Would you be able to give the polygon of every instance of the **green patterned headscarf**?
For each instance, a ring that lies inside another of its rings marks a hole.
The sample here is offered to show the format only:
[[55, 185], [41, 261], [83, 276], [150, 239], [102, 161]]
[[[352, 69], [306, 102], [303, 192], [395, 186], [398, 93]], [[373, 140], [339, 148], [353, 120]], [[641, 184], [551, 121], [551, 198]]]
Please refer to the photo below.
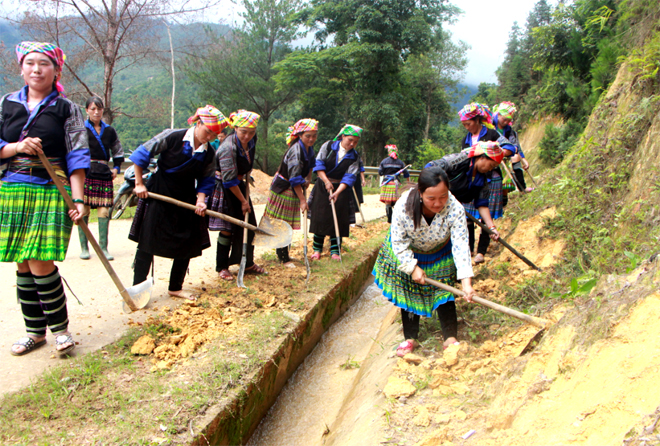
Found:
[[355, 125], [350, 124], [346, 124], [340, 131], [337, 135], [334, 140], [336, 141], [341, 139], [342, 136], [352, 136], [361, 137], [361, 135], [363, 131], [363, 129]]

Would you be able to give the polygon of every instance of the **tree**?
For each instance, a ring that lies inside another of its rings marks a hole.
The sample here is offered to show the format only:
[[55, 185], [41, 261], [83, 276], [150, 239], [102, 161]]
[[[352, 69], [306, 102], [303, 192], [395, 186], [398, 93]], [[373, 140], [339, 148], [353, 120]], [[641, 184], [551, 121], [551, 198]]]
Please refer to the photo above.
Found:
[[[33, 0], [29, 11], [22, 14], [15, 14], [12, 18], [31, 39], [50, 41], [63, 48], [67, 56], [64, 71], [65, 75], [70, 74], [80, 85], [82, 89], [79, 93], [86, 96], [97, 95], [103, 98], [105, 105], [104, 120], [111, 124], [118, 110], [112, 108], [112, 99], [115, 77], [123, 70], [142, 61], [158, 52], [158, 38], [162, 33], [162, 19], [180, 18], [209, 6], [212, 0], [202, 0], [193, 6], [186, 0]], [[90, 76], [94, 63], [100, 63], [104, 70], [99, 76]]]
[[346, 121], [366, 128], [360, 143], [367, 162], [376, 162], [384, 153], [384, 145], [399, 136], [398, 143], [410, 142], [405, 139], [405, 110], [420, 118], [416, 122], [425, 122], [426, 111], [411, 104], [409, 86], [404, 71], [407, 63], [423, 63], [427, 69], [434, 62], [414, 58], [440, 52], [448, 34], [443, 32], [442, 24], [449, 21], [458, 11], [443, 0], [416, 1], [412, 0], [384, 0], [376, 3], [366, 0], [313, 0], [310, 7], [299, 13], [300, 20], [317, 29], [316, 37], [320, 45], [312, 50], [295, 52], [279, 64], [278, 83], [281, 90], [295, 89], [299, 91], [305, 108], [315, 114], [325, 127], [332, 126], [334, 132]]
[[192, 57], [188, 59], [187, 73], [205, 92], [205, 96], [227, 110], [246, 108], [261, 115], [259, 127], [260, 137], [258, 156], [256, 161], [263, 171], [270, 173], [269, 152], [280, 152], [275, 148], [271, 148], [269, 140], [269, 128], [273, 115], [296, 97], [293, 91], [276, 91], [275, 74], [274, 65], [292, 51], [290, 45], [293, 40], [298, 37], [298, 26], [291, 22], [290, 18], [300, 4], [292, 0], [242, 0], [246, 11], [241, 15], [245, 20], [242, 28], [222, 37], [210, 32], [206, 35], [212, 42], [210, 49], [201, 59], [201, 70], [199, 57]]

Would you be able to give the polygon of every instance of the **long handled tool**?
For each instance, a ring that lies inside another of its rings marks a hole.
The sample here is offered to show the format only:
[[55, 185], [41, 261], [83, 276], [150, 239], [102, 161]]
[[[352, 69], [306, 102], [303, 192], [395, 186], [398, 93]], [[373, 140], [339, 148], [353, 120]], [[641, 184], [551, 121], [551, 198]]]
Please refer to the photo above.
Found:
[[[308, 211], [307, 208], [303, 211], [303, 220], [302, 222], [304, 234], [304, 240], [303, 251], [306, 269], [306, 287], [308, 284], [310, 277], [311, 270], [308, 255], [308, 226], [307, 215]], [[303, 195], [306, 202], [307, 200], [306, 193], [307, 192], [303, 191]]]
[[[508, 249], [515, 255], [528, 265], [537, 270], [541, 272], [541, 269], [514, 248], [500, 237], [496, 240]], [[487, 226], [482, 223], [468, 212], [466, 212], [467, 217], [475, 223], [484, 231], [491, 236], [493, 233]]]
[[341, 252], [340, 234], [337, 216], [335, 206], [334, 200], [330, 200], [330, 201], [333, 217], [335, 229], [336, 238], [339, 250], [340, 263], [342, 263], [343, 264]]
[[[289, 224], [281, 220], [270, 220], [263, 217], [258, 227], [222, 213], [212, 211], [207, 209], [205, 213], [210, 216], [222, 219], [247, 229], [254, 231], [256, 234], [254, 241], [254, 245], [267, 249], [272, 249], [281, 248], [290, 244], [292, 239], [292, 230]], [[166, 196], [151, 192], [147, 192], [149, 197], [157, 200], [166, 202], [190, 210], [194, 211], [198, 208], [191, 204]]]
[[394, 179], [404, 171], [413, 166], [410, 164], [393, 174], [383, 176], [383, 179], [380, 185], [381, 187], [385, 184]]
[[517, 179], [512, 173], [509, 169], [505, 162], [502, 162], [501, 165], [512, 180], [517, 191], [520, 192], [525, 193], [525, 192], [519, 185]]
[[523, 169], [528, 175], [532, 180], [536, 188], [540, 188], [539, 187], [533, 176], [528, 170], [524, 169]]
[[353, 193], [362, 219], [363, 225], [366, 225], [366, 220], [363, 213], [357, 194], [354, 187], [352, 187]]
[[[472, 297], [473, 301], [487, 307], [508, 315], [517, 318], [535, 326], [542, 328], [546, 328], [550, 326], [551, 322], [545, 319], [536, 317], [522, 313], [516, 310], [498, 304], [483, 298], [476, 295]], [[465, 293], [461, 290], [429, 278], [425, 278], [425, 282], [444, 290], [459, 296], [463, 296]]]
[[[243, 241], [242, 256], [239, 269], [237, 276], [237, 286], [242, 288], [246, 288], [243, 282], [244, 275], [246, 267], [246, 260], [248, 245], [248, 230], [244, 228], [243, 233]], [[246, 180], [245, 197], [249, 204], [249, 180], [250, 172], [248, 172], [246, 176]], [[245, 224], [247, 224], [249, 215], [249, 208], [245, 215]]]
[[[145, 307], [149, 302], [153, 285], [153, 278], [127, 289], [123, 285], [110, 263], [107, 259], [89, 228], [82, 218], [78, 223], [82, 229], [91, 245], [118, 289], [125, 303], [124, 310], [136, 311]], [[70, 210], [77, 210], [77, 209], [71, 197], [64, 187], [44, 153], [40, 152], [38, 154], [41, 161], [48, 172], [53, 182], [64, 199]]]
[[[273, 237], [277, 237], [276, 234], [248, 223], [225, 214], [206, 209], [206, 214], [210, 216], [216, 217], [230, 222], [234, 224], [253, 231], [260, 234]], [[172, 204], [176, 205], [180, 207], [195, 211], [197, 208], [196, 206], [173, 198], [152, 192], [148, 192], [149, 198], [152, 198]]]

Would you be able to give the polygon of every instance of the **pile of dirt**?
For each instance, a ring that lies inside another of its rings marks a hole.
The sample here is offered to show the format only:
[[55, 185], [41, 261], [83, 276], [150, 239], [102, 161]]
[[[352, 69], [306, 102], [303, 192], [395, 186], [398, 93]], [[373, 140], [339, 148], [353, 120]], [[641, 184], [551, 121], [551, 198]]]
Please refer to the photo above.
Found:
[[[261, 276], [245, 275], [244, 281], [247, 288], [238, 288], [235, 281], [228, 282], [215, 277], [203, 281], [200, 287], [192, 291], [200, 295], [196, 302], [186, 302], [174, 310], [164, 307], [160, 309], [161, 314], [156, 317], [150, 317], [144, 324], [158, 329], [157, 339], [152, 338], [154, 347], [150, 350], [144, 351], [143, 344], [152, 344], [149, 340], [140, 338], [133, 347], [137, 353], [150, 355], [155, 370], [171, 368], [174, 364], [190, 356], [206, 344], [229, 332], [240, 330], [244, 325], [244, 320], [259, 312], [268, 312], [274, 309], [284, 310], [291, 313], [300, 312], [310, 308], [317, 298], [316, 294], [309, 291], [305, 283], [306, 273], [303, 257], [303, 243], [296, 243], [289, 252], [294, 260], [295, 268], [282, 267], [273, 259], [263, 258], [257, 262], [267, 267], [268, 275]], [[364, 228], [353, 228], [351, 236], [344, 240], [343, 249], [349, 252], [385, 230], [387, 223], [379, 222], [368, 225]], [[312, 262], [311, 287], [320, 279], [314, 275]], [[312, 252], [312, 238], [308, 242], [308, 254]], [[329, 262], [328, 258], [325, 254], [319, 262]]]
[[254, 186], [250, 189], [250, 194], [253, 204], [253, 205], [260, 204], [265, 204], [267, 201], [269, 191], [273, 176], [272, 177], [261, 171], [256, 169], [251, 172], [251, 175], [254, 179]]

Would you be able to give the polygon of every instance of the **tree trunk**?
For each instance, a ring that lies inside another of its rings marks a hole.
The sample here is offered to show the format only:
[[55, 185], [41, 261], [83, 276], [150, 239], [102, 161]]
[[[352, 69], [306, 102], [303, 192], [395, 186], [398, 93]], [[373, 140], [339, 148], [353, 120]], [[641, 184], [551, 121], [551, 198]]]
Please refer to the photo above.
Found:
[[431, 115], [431, 107], [430, 103], [431, 102], [427, 103], [427, 112], [425, 128], [424, 133], [424, 140], [428, 140], [429, 138], [430, 123]]

